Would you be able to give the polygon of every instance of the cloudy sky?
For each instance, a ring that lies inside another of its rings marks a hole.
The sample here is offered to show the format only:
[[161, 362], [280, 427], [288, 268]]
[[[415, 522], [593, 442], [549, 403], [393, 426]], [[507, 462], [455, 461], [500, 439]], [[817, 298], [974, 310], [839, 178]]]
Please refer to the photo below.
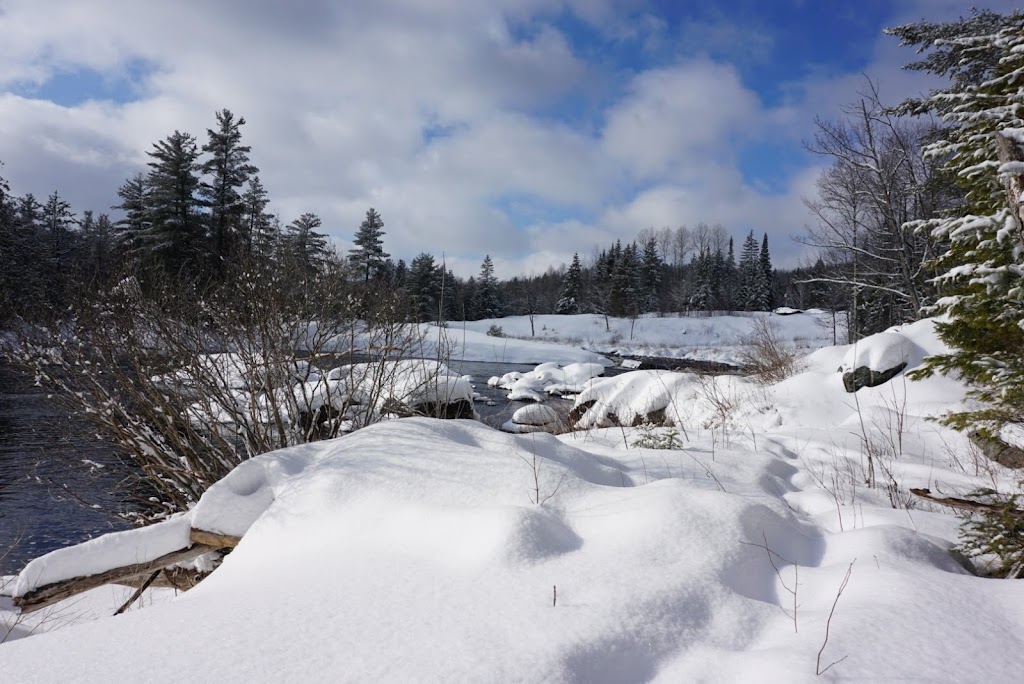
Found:
[[[943, 20], [962, 15], [967, 3], [948, 0], [728, 0], [722, 1], [560, 0], [0, 0], [0, 170], [16, 194], [60, 192], [77, 209], [104, 211], [117, 202], [116, 190], [125, 179], [144, 169], [151, 146], [179, 128], [204, 141], [217, 109], [227, 108], [248, 120], [242, 132], [273, 201], [271, 208], [286, 224], [305, 211], [317, 213], [340, 248], [345, 249], [369, 206], [385, 219], [385, 249], [407, 261], [423, 250], [441, 257], [462, 276], [476, 272], [485, 252], [491, 254], [499, 277], [543, 270], [615, 239], [631, 240], [641, 228], [722, 223], [738, 238], [750, 230], [769, 233], [776, 265], [795, 266], [803, 248], [790, 240], [809, 221], [800, 197], [812, 195], [820, 163], [800, 145], [812, 135], [814, 117], [835, 118], [869, 74], [891, 100], [923, 91], [930, 82], [898, 68], [914, 56], [880, 29], [920, 18]], [[993, 0], [974, 4], [1006, 12], [1013, 3]]]

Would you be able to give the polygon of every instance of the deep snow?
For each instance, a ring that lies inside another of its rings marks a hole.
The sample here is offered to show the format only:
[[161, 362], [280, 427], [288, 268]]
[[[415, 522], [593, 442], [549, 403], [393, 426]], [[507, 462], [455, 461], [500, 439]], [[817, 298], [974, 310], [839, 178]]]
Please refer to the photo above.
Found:
[[[642, 414], [659, 405], [679, 422], [676, 428], [601, 428], [562, 435], [507, 435], [475, 422], [404, 419], [379, 424], [335, 440], [282, 450], [247, 461], [212, 488], [189, 516], [196, 527], [246, 536], [215, 573], [183, 597], [122, 616], [69, 627], [0, 645], [0, 670], [5, 681], [118, 681], [127, 673], [147, 681], [552, 681], [556, 682], [689, 681], [1015, 681], [1024, 665], [1024, 583], [976, 578], [947, 550], [956, 539], [958, 518], [937, 506], [913, 502], [910, 486], [957, 494], [985, 484], [1012, 485], [1013, 476], [972, 451], [963, 437], [925, 419], [963, 401], [963, 387], [948, 377], [910, 383], [902, 374], [884, 385], [847, 395], [838, 370], [850, 347], [823, 348], [805, 358], [803, 372], [774, 386], [731, 377], [708, 378], [644, 371], [588, 381], [577, 401], [593, 398], [618, 415]], [[889, 333], [927, 354], [942, 350], [929, 320]], [[674, 430], [678, 450], [639, 448]], [[815, 675], [832, 605], [836, 604], [819, 666], [839, 661], [820, 678]], [[859, 342], [865, 354], [893, 339]], [[870, 453], [876, 486], [866, 487]], [[34, 580], [23, 572], [23, 592]]]

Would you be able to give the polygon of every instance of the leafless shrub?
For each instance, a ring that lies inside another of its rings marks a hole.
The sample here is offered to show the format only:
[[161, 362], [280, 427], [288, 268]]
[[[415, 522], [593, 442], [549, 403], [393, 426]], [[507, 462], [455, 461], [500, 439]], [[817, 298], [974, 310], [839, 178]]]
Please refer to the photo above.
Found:
[[[297, 443], [330, 437], [380, 419], [380, 406], [398, 367], [394, 361], [422, 342], [418, 326], [407, 324], [398, 301], [359, 290], [339, 272], [325, 271], [317, 277], [315, 290], [299, 284], [285, 272], [243, 272], [230, 286], [208, 288], [168, 281], [147, 287], [146, 294], [131, 277], [86, 301], [72, 303], [61, 320], [23, 332], [15, 354], [68, 410], [84, 417], [108, 442], [117, 446], [136, 465], [136, 476], [127, 488], [145, 508], [140, 521], [154, 520], [188, 508], [215, 482], [245, 458]], [[319, 370], [340, 366], [331, 382]]]
[[791, 376], [798, 370], [797, 355], [794, 349], [780, 338], [778, 328], [773, 321], [765, 317], [754, 318], [752, 332], [742, 340], [739, 356], [742, 365], [747, 368], [753, 377], [766, 384], [777, 383]]

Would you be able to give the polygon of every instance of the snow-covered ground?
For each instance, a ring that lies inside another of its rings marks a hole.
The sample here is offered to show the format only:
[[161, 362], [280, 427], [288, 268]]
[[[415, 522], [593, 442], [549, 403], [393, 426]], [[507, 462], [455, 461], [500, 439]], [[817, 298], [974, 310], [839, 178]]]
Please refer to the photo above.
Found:
[[[727, 315], [680, 317], [646, 315], [635, 320], [590, 315], [535, 315], [532, 330], [529, 316], [515, 316], [462, 323], [451, 323], [448, 331], [451, 336], [460, 335], [464, 327], [467, 333], [484, 334], [493, 326], [499, 326], [506, 337], [480, 341], [477, 337], [470, 346], [473, 360], [487, 361], [521, 359], [524, 364], [551, 361], [565, 363], [589, 361], [583, 358], [540, 358], [517, 350], [520, 343], [542, 341], [604, 353], [690, 359], [736, 364], [745, 339], [752, 335], [756, 320], [767, 319], [775, 327], [779, 338], [799, 351], [811, 351], [833, 343], [833, 321], [831, 313], [811, 311], [784, 315], [762, 312], [750, 312]], [[837, 322], [837, 339], [845, 339], [842, 317]]]
[[[211, 489], [187, 518], [193, 526], [245, 537], [214, 574], [185, 595], [122, 616], [78, 624], [0, 645], [2, 681], [242, 681], [678, 682], [683, 681], [1016, 681], [1024, 665], [1024, 583], [977, 578], [948, 550], [957, 538], [958, 518], [909, 494], [911, 486], [957, 495], [983, 485], [1013, 486], [1014, 476], [982, 458], [963, 437], [926, 419], [963, 402], [963, 387], [949, 378], [910, 382], [901, 374], [884, 385], [847, 394], [837, 369], [845, 361], [888, 360], [902, 348], [909, 368], [941, 347], [928, 320], [857, 346], [822, 348], [805, 358], [802, 372], [774, 386], [728, 376], [708, 379], [647, 370], [588, 381], [577, 401], [595, 400], [592, 425], [610, 410], [620, 418], [663, 408], [675, 427], [597, 428], [563, 435], [505, 434], [475, 422], [407, 419], [384, 422], [335, 440], [282, 450], [247, 461]], [[19, 594], [83, 565], [91, 552], [80, 548], [42, 559], [21, 574]], [[181, 533], [169, 520], [167, 539]]]

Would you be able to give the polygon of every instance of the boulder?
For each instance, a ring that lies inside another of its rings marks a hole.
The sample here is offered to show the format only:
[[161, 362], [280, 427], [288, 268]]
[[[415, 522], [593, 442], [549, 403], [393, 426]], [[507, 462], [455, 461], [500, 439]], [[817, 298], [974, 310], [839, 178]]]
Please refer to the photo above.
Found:
[[889, 369], [881, 370], [874, 370], [866, 366], [860, 366], [852, 370], [843, 373], [843, 381], [845, 389], [849, 393], [853, 393], [863, 387], [873, 387], [887, 382], [905, 369], [908, 363], [904, 362]]
[[923, 351], [908, 338], [897, 332], [883, 332], [862, 339], [850, 347], [839, 369], [843, 374], [843, 381], [846, 391], [852, 393], [864, 387], [874, 387], [887, 382], [907, 368], [910, 363], [917, 364], [924, 355]]

